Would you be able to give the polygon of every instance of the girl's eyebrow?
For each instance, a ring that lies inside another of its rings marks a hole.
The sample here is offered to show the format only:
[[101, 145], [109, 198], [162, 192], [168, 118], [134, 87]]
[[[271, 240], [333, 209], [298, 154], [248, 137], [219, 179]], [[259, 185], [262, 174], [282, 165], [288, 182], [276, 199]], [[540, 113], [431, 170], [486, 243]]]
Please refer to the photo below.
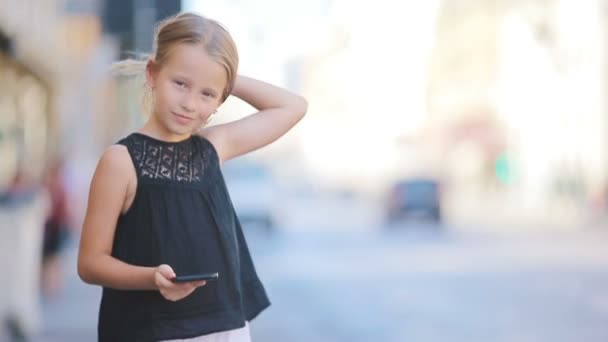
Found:
[[205, 87], [201, 90], [206, 91], [208, 91], [213, 93], [216, 94], [219, 92], [216, 89], [208, 87]]
[[173, 76], [179, 78], [181, 78], [189, 80], [188, 75], [187, 77], [185, 73], [178, 72], [173, 75]]
[[[186, 73], [179, 71], [173, 75], [174, 78], [179, 78], [187, 81], [188, 82], [192, 82], [192, 78], [188, 77]], [[209, 91], [215, 93], [213, 94], [218, 94], [221, 92], [220, 91], [212, 87], [204, 85], [201, 88], [202, 91]]]

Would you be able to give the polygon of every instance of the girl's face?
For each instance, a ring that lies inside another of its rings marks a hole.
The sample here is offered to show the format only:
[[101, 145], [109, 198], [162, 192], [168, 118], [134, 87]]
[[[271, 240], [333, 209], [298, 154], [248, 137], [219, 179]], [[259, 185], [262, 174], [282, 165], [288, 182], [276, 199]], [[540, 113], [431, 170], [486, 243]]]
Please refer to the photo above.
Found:
[[211, 58], [200, 45], [192, 44], [180, 44], [173, 47], [167, 60], [162, 66], [152, 62], [148, 64], [147, 73], [147, 81], [153, 91], [154, 97], [153, 115], [156, 120], [169, 134], [178, 135], [188, 135], [205, 124], [221, 103], [221, 97], [226, 86], [227, 78], [226, 72], [222, 66]]

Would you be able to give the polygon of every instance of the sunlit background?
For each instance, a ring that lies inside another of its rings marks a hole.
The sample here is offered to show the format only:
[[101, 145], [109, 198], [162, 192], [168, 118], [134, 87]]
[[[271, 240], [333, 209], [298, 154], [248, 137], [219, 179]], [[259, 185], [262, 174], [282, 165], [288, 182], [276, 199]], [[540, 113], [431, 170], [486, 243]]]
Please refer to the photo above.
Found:
[[[608, 341], [608, 94], [608, 0], [431, 0], [427, 1], [265, 0], [156, 1], [152, 0], [0, 0], [0, 265], [4, 275], [0, 288], [0, 341], [95, 341], [100, 288], [82, 283], [76, 273], [76, 251], [92, 173], [102, 150], [143, 125], [141, 79], [111, 78], [108, 70], [113, 61], [151, 53], [155, 22], [180, 11], [191, 11], [219, 20], [228, 28], [240, 49], [240, 73], [282, 86], [306, 97], [310, 106], [306, 118], [284, 137], [268, 147], [226, 164], [224, 172], [258, 269], [273, 305], [251, 324], [254, 341]], [[210, 124], [226, 122], [252, 113], [254, 108], [235, 98], [229, 98]], [[55, 248], [48, 255], [49, 217], [59, 209], [64, 219]]]

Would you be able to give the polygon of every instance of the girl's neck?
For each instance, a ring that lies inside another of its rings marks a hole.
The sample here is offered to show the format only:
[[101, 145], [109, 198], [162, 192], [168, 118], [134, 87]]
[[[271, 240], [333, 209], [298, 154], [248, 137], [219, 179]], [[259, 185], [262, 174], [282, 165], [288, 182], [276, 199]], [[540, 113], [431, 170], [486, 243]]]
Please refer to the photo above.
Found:
[[177, 134], [169, 130], [163, 125], [155, 119], [153, 114], [146, 123], [138, 132], [149, 136], [156, 139], [169, 142], [178, 142], [186, 139], [190, 137], [192, 133], [184, 134]]

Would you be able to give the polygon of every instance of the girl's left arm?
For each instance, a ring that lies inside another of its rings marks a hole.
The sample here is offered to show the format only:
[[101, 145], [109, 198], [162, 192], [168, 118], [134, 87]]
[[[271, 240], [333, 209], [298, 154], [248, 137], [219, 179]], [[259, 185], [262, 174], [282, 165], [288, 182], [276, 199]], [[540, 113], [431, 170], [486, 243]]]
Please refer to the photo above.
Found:
[[239, 75], [236, 80], [232, 94], [253, 106], [258, 112], [235, 121], [209, 127], [202, 130], [201, 134], [213, 144], [217, 151], [221, 162], [248, 153], [271, 143], [283, 135], [302, 119], [307, 110], [307, 101], [302, 97], [279, 87], [247, 77]]

